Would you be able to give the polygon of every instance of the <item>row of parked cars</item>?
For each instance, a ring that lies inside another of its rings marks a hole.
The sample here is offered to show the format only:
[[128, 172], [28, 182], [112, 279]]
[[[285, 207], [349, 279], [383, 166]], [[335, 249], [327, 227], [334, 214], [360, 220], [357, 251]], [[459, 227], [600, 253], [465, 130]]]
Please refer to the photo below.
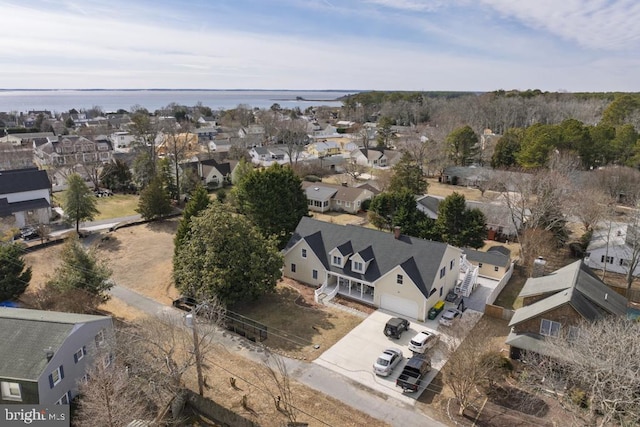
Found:
[[[414, 392], [418, 390], [423, 379], [431, 369], [431, 362], [426, 351], [433, 348], [439, 340], [439, 335], [433, 331], [424, 330], [417, 333], [409, 342], [408, 348], [413, 355], [404, 366], [402, 371], [396, 380], [396, 385], [402, 388], [403, 392]], [[396, 366], [400, 364], [404, 359], [403, 351], [396, 347], [391, 347], [384, 350], [376, 360], [373, 366], [374, 373], [381, 376], [387, 376], [391, 374]], [[410, 323], [406, 318], [394, 317], [387, 322], [384, 329], [384, 333], [387, 337], [399, 339], [404, 331], [409, 331]], [[450, 308], [443, 311], [438, 322], [444, 326], [451, 326], [461, 314], [460, 310]]]

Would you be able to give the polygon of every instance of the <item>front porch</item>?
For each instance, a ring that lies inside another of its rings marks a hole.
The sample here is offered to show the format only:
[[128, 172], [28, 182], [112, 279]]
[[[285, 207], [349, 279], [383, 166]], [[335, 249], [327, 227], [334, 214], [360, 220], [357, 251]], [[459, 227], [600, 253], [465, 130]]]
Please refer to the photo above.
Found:
[[346, 277], [336, 275], [329, 273], [326, 282], [316, 291], [321, 291], [321, 293], [326, 295], [323, 301], [328, 301], [337, 294], [358, 301], [371, 305], [374, 303], [374, 292], [375, 288], [370, 284]]

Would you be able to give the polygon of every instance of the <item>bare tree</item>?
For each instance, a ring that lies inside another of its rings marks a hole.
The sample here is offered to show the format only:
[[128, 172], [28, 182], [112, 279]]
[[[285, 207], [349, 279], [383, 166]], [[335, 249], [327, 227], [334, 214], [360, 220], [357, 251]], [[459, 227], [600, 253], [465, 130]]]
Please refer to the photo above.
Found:
[[640, 323], [629, 321], [623, 318], [608, 317], [593, 323], [585, 322], [567, 329], [557, 338], [545, 341], [545, 355], [526, 353], [523, 358], [528, 362], [525, 366], [526, 378], [536, 386], [557, 392], [559, 396], [571, 397], [566, 401], [580, 417], [587, 417], [580, 423], [602, 426], [606, 426], [615, 423], [621, 425], [635, 425], [640, 416], [640, 398], [638, 377], [640, 379]]
[[[285, 360], [277, 354], [267, 353], [267, 358], [263, 364], [266, 377], [272, 382], [271, 386], [265, 379], [265, 375], [258, 375], [258, 379], [264, 385], [264, 389], [268, 392], [273, 400], [277, 410], [283, 413], [287, 418], [291, 424], [296, 424], [299, 412], [295, 404], [295, 394], [292, 389], [291, 378]], [[275, 386], [275, 392], [272, 386]]]
[[367, 166], [360, 164], [354, 159], [348, 159], [342, 166], [345, 174], [347, 174], [354, 182], [357, 181], [360, 176], [368, 171], [369, 168]]
[[[449, 358], [443, 368], [444, 382], [451, 390], [459, 406], [459, 415], [463, 415], [465, 410], [483, 397], [477, 391], [477, 387], [489, 380], [496, 369], [498, 361], [492, 357], [478, 357], [489, 351], [489, 345], [486, 339], [487, 332], [481, 330], [487, 326], [479, 322], [475, 327], [458, 346], [459, 338], [465, 334], [461, 331], [453, 330], [453, 337], [447, 342]], [[453, 328], [460, 328], [459, 324]]]
[[181, 175], [180, 164], [197, 143], [197, 136], [191, 132], [191, 124], [187, 121], [180, 123], [169, 121], [162, 126], [162, 131], [164, 138], [164, 145], [169, 156], [173, 167], [173, 172], [175, 180], [177, 200], [180, 200], [181, 189], [180, 186], [180, 177]]
[[83, 426], [107, 426], [112, 427], [128, 425], [132, 421], [153, 419], [157, 411], [152, 399], [148, 394], [149, 390], [148, 384], [131, 374], [129, 370], [116, 355], [116, 349], [112, 343], [108, 343], [93, 354], [93, 366], [88, 370], [86, 379], [79, 384], [80, 398], [74, 420], [74, 425]]
[[278, 123], [278, 127], [277, 140], [285, 145], [285, 150], [289, 158], [289, 162], [292, 167], [297, 163], [300, 156], [304, 150], [304, 146], [308, 141], [308, 137], [306, 129], [306, 121], [303, 119], [293, 119], [291, 120], [283, 120]]

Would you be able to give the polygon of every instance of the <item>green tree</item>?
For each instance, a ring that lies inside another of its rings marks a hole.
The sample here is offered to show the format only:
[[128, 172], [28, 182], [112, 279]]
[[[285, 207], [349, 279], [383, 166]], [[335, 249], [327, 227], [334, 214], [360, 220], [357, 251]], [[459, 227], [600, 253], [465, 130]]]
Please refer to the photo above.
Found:
[[523, 168], [536, 168], [545, 166], [548, 160], [551, 150], [560, 146], [561, 136], [558, 126], [552, 125], [547, 125], [538, 123], [531, 126], [525, 130], [522, 147], [517, 156], [518, 162]]
[[17, 243], [0, 245], [0, 301], [10, 300], [17, 298], [23, 294], [28, 286], [32, 276], [32, 272], [31, 267], [26, 267], [23, 257], [24, 250]]
[[100, 181], [103, 186], [113, 191], [121, 191], [129, 189], [133, 179], [132, 174], [127, 164], [123, 160], [116, 159], [116, 160], [105, 165], [100, 176]]
[[162, 183], [162, 179], [158, 177], [150, 182], [148, 186], [142, 190], [139, 200], [138, 207], [136, 210], [146, 220], [154, 220], [165, 216], [171, 213], [172, 208], [169, 196]]
[[67, 190], [63, 198], [63, 205], [65, 214], [69, 221], [75, 222], [76, 233], [79, 233], [79, 223], [82, 221], [91, 221], [99, 212], [96, 206], [97, 200], [93, 193], [86, 184], [80, 175], [73, 173], [67, 179]]
[[632, 166], [632, 158], [638, 139], [638, 133], [630, 123], [617, 128], [615, 138], [613, 139], [612, 144], [614, 151], [617, 155], [616, 161], [620, 164], [630, 166]]
[[584, 126], [584, 124], [578, 120], [574, 119], [566, 119], [559, 125], [560, 137], [560, 143], [556, 148], [561, 150], [578, 151], [583, 145], [589, 145], [590, 139], [591, 137], [588, 128]]
[[111, 271], [103, 261], [100, 261], [96, 253], [92, 250], [86, 250], [78, 240], [77, 238], [69, 238], [65, 243], [62, 250], [61, 257], [62, 264], [56, 268], [51, 279], [47, 283], [47, 287], [51, 287], [63, 292], [75, 290], [81, 290], [104, 301], [109, 299], [108, 291], [113, 287], [110, 281]]
[[479, 209], [467, 209], [465, 197], [457, 192], [455, 192], [443, 200], [438, 207], [438, 217], [436, 220], [436, 228], [440, 236], [442, 241], [457, 247], [470, 247], [477, 248], [482, 247], [487, 233], [485, 216]]
[[207, 208], [211, 204], [211, 200], [205, 187], [201, 185], [198, 185], [191, 195], [189, 200], [185, 206], [182, 217], [178, 226], [175, 238], [174, 237], [175, 249], [174, 253], [187, 237], [190, 228], [192, 217], [196, 216]]
[[628, 117], [635, 111], [637, 111], [640, 107], [640, 101], [637, 95], [626, 94], [622, 94], [615, 97], [615, 98], [604, 111], [601, 122], [607, 125], [616, 126], [623, 125]]
[[373, 198], [369, 207], [368, 216], [371, 223], [380, 229], [392, 230], [395, 226], [400, 227], [402, 233], [416, 237], [427, 238], [433, 237], [433, 221], [417, 208], [414, 194], [409, 190], [405, 188], [397, 192], [387, 192], [381, 193]]
[[393, 119], [386, 116], [382, 116], [378, 121], [376, 129], [376, 140], [378, 148], [386, 148], [390, 147], [397, 137], [395, 133], [392, 129], [392, 127], [395, 123]]
[[72, 118], [73, 117], [68, 117], [65, 121], [65, 127], [69, 128], [73, 128], [75, 127], [75, 123]]
[[425, 194], [428, 185], [423, 173], [421, 165], [408, 153], [404, 153], [401, 159], [393, 168], [393, 175], [388, 190], [392, 192], [396, 192], [405, 189], [409, 190], [412, 194], [416, 195]]
[[448, 149], [449, 158], [453, 161], [455, 165], [465, 166], [473, 162], [479, 151], [478, 143], [479, 139], [477, 135], [470, 126], [466, 125], [453, 131], [447, 136], [446, 141]]
[[189, 237], [178, 249], [174, 257], [174, 279], [177, 287], [183, 294], [194, 295], [216, 296], [222, 303], [229, 305], [243, 301], [253, 300], [273, 290], [281, 274], [283, 259], [273, 237], [265, 237], [259, 229], [246, 217], [234, 214], [218, 203], [214, 203], [198, 216], [193, 217]]
[[290, 167], [278, 165], [277, 163], [264, 170], [252, 170], [234, 188], [235, 198], [239, 211], [244, 214], [267, 236], [276, 235], [280, 246], [284, 245], [302, 217], [308, 214], [307, 199], [301, 185], [301, 180]]
[[517, 166], [517, 156], [521, 148], [522, 141], [524, 130], [520, 128], [509, 128], [496, 144], [491, 161], [491, 168], [507, 168]]
[[610, 163], [615, 158], [615, 154], [612, 149], [613, 145], [612, 142], [615, 137], [615, 127], [601, 123], [597, 125], [589, 127], [591, 146], [585, 145], [578, 150], [584, 165], [588, 168], [603, 165]]
[[232, 172], [231, 177], [231, 181], [233, 185], [238, 185], [238, 183], [254, 169], [252, 164], [242, 157]]

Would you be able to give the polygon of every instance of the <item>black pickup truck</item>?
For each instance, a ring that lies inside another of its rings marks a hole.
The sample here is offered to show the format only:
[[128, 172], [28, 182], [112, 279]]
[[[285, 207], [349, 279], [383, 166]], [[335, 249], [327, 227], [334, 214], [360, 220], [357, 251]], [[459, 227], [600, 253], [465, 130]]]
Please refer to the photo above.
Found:
[[414, 392], [418, 390], [424, 377], [431, 369], [431, 363], [427, 356], [423, 354], [417, 354], [410, 358], [396, 381], [396, 386], [401, 386], [404, 392]]

